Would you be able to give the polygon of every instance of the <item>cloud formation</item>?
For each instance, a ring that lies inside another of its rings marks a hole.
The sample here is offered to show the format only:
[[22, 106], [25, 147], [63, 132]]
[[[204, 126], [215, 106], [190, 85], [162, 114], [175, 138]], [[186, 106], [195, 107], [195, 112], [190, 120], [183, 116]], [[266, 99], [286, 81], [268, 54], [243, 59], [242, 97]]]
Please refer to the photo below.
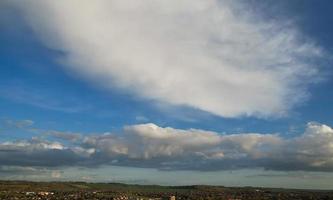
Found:
[[51, 142], [34, 138], [30, 140], [13, 141], [5, 142], [0, 143], [0, 160], [1, 166], [41, 166], [50, 167], [61, 166], [80, 165], [80, 162], [85, 160], [93, 151], [89, 149], [85, 149], [78, 147], [66, 147], [65, 145], [58, 142]]
[[64, 52], [62, 59], [70, 70], [107, 88], [124, 90], [143, 98], [173, 105], [184, 105], [225, 117], [237, 117], [242, 115], [263, 117], [284, 115], [306, 96], [306, 86], [313, 81], [318, 69], [311, 61], [322, 54], [322, 50], [304, 37], [294, 24], [275, 21], [266, 22], [239, 1], [197, 0], [180, 0], [157, 1], [143, 0], [135, 1], [121, 0], [71, 1], [61, 0], [55, 1], [31, 0], [29, 1], [9, 1], [7, 2], [22, 9], [31, 25], [49, 47]]
[[22, 129], [27, 128], [33, 125], [34, 123], [34, 121], [26, 119], [27, 120], [17, 120], [3, 119], [5, 120], [1, 120], [0, 125], [1, 128], [15, 128]]
[[6, 142], [0, 143], [0, 164], [7, 166], [37, 166], [41, 167], [78, 166], [88, 166], [111, 165], [155, 168], [163, 170], [204, 170], [202, 171], [260, 168], [283, 171], [301, 170], [310, 171], [333, 171], [333, 129], [326, 125], [315, 123], [308, 123], [305, 133], [293, 138], [285, 138], [275, 134], [244, 133], [226, 135], [208, 131], [192, 129], [186, 130], [176, 129], [168, 127], [164, 128], [151, 124], [145, 124], [126, 126], [121, 133], [107, 133], [99, 135], [84, 136], [81, 140], [70, 143], [71, 137], [66, 143], [50, 142], [44, 140], [34, 139], [27, 141]]
[[49, 91], [44, 88], [31, 87], [27, 86], [29, 84], [24, 83], [20, 83], [14, 82], [16, 83], [4, 84], [0, 85], [0, 98], [3, 98], [11, 100], [15, 102], [33, 106], [36, 107], [56, 111], [60, 111], [66, 113], [77, 113], [86, 111], [91, 110], [92, 106], [81, 101], [81, 99], [68, 97], [65, 99], [60, 99], [59, 96], [49, 92]]

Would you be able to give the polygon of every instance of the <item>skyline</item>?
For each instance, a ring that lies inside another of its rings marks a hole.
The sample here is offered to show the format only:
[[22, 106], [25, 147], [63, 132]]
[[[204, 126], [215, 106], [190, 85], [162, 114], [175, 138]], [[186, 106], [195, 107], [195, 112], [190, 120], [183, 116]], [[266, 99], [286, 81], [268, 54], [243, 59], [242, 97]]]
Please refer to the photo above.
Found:
[[49, 1], [29, 0], [24, 2], [5, 0], [0, 3], [0, 140], [0, 174], [5, 179], [18, 179], [51, 181], [58, 180], [73, 180], [99, 182], [119, 181], [129, 183], [170, 185], [207, 184], [231, 186], [261, 186], [324, 189], [333, 189], [333, 184], [329, 181], [333, 174], [333, 114], [332, 69], [333, 29], [330, 25], [333, 21], [329, 8], [333, 6], [330, 1], [246, 1], [210, 0], [154, 1], [144, 0], [133, 2], [121, 0], [85, 2], [77, 1]]

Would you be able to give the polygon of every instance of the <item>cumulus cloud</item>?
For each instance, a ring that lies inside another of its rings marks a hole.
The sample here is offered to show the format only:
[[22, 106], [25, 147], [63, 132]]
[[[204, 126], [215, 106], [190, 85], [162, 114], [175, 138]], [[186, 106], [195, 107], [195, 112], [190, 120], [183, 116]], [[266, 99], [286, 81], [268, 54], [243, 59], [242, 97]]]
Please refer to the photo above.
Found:
[[124, 127], [123, 132], [86, 136], [73, 143], [62, 144], [58, 142], [50, 142], [43, 140], [34, 139], [27, 141], [6, 142], [0, 143], [0, 164], [8, 166], [49, 166], [53, 167], [68, 166], [88, 166], [111, 165], [155, 168], [165, 170], [224, 170], [237, 169], [260, 168], [283, 171], [288, 170], [323, 171], [333, 171], [333, 129], [326, 125], [315, 123], [308, 123], [305, 132], [294, 138], [285, 138], [277, 134], [246, 133], [225, 135], [214, 132], [194, 129], [184, 130], [167, 127], [163, 128], [153, 124], [143, 124]]
[[45, 141], [34, 138], [30, 140], [25, 140], [4, 142], [0, 143], [0, 165], [11, 166], [46, 166], [50, 167], [57, 166], [68, 166], [78, 164], [82, 161], [82, 162], [88, 157], [91, 152], [91, 149], [85, 149], [78, 147], [67, 147], [59, 142], [55, 142]]
[[84, 140], [84, 144], [91, 148], [95, 148], [106, 157], [117, 160], [114, 164], [136, 165], [148, 167], [152, 166], [163, 169], [186, 169], [209, 170], [246, 168], [258, 167], [275, 170], [298, 170], [333, 171], [333, 130], [330, 126], [314, 123], [308, 123], [305, 133], [293, 138], [284, 138], [276, 134], [269, 134], [249, 133], [225, 135], [207, 131], [193, 129], [187, 130], [182, 130], [170, 128], [162, 128], [152, 124], [145, 124], [124, 127], [124, 133], [120, 135], [108, 134], [100, 136], [88, 137]]
[[22, 9], [27, 19], [46, 44], [50, 47], [65, 53], [62, 59], [70, 70], [102, 85], [107, 88], [123, 90], [143, 98], [173, 105], [184, 105], [225, 117], [235, 117], [243, 115], [254, 116], [281, 116], [306, 96], [306, 86], [313, 81], [318, 69], [311, 61], [322, 54], [322, 50], [304, 37], [294, 24], [276, 21], [266, 22], [239, 1], [197, 0], [174, 0], [162, 1], [140, 0], [136, 1], [120, 0], [73, 1], [59, 0], [55, 1], [31, 0], [29, 1], [9, 1], [7, 2]]

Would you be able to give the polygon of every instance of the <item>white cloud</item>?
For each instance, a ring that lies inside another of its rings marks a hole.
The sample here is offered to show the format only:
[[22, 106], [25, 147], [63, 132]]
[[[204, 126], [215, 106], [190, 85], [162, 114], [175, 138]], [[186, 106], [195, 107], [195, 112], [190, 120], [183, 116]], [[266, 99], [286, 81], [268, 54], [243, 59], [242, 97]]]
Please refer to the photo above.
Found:
[[119, 155], [125, 155], [131, 159], [146, 159], [162, 158], [166, 159], [183, 157], [190, 158], [192, 157], [196, 159], [200, 157], [203, 159], [237, 159], [245, 156], [256, 157], [263, 156], [264, 152], [260, 149], [266, 146], [270, 148], [279, 145], [283, 142], [280, 136], [268, 134], [251, 134], [251, 133], [231, 135], [221, 135], [215, 132], [206, 131], [194, 129], [186, 130], [174, 129], [169, 127], [165, 128], [159, 127], [153, 124], [142, 124], [140, 125], [128, 126], [124, 128], [124, 133], [120, 136], [109, 134], [100, 136], [86, 137], [84, 142], [112, 156]]
[[138, 167], [144, 167], [173, 170], [179, 169], [206, 170], [240, 169], [249, 168], [261, 168], [277, 170], [333, 171], [333, 129], [326, 125], [315, 123], [308, 123], [305, 132], [294, 138], [285, 138], [277, 134], [246, 133], [225, 135], [214, 132], [194, 129], [184, 130], [168, 127], [164, 128], [153, 124], [143, 124], [124, 127], [123, 131], [118, 133], [109, 133], [82, 137], [82, 140], [71, 143], [71, 139], [66, 144], [34, 139], [27, 141], [4, 142], [0, 143], [0, 166], [37, 166], [41, 167], [50, 166], [54, 167], [67, 166], [87, 166], [112, 165]]
[[333, 171], [333, 129], [326, 125], [314, 123], [309, 123], [304, 134], [293, 138], [284, 138], [276, 134], [268, 134], [250, 133], [223, 135], [213, 132], [193, 129], [185, 130], [159, 127], [153, 124], [146, 124], [130, 126], [125, 127], [123, 134], [108, 134], [97, 136], [85, 137], [84, 144], [96, 149], [110, 160], [120, 157], [117, 161], [116, 165], [138, 165], [148, 167], [166, 168], [174, 169], [181, 168], [188, 169], [213, 170], [235, 168], [246, 168], [261, 167], [276, 170], [300, 170]]
[[55, 142], [41, 141], [37, 139], [34, 139], [30, 141], [23, 140], [21, 141], [9, 142], [5, 142], [1, 143], [0, 148], [1, 150], [5, 149], [6, 150], [14, 150], [12, 151], [22, 150], [27, 151], [27, 150], [31, 151], [36, 150], [47, 150], [52, 149], [61, 150], [65, 148], [61, 143], [57, 142]]
[[2, 142], [0, 144], [0, 166], [23, 166], [21, 167], [30, 166], [66, 166], [79, 164], [80, 162], [85, 160], [92, 153], [92, 149], [84, 149], [80, 147], [69, 147], [59, 142], [52, 142], [34, 138], [30, 140], [22, 140]]
[[226, 117], [236, 117], [241, 115], [258, 116], [283, 116], [292, 107], [306, 96], [306, 85], [313, 81], [318, 67], [309, 62], [315, 57], [321, 54], [321, 50], [310, 41], [304, 39], [295, 26], [288, 26], [281, 22], [268, 23], [245, 7], [235, 13], [233, 9], [241, 2], [236, 1], [198, 0], [174, 0], [162, 1], [140, 0], [136, 1], [120, 0], [73, 1], [59, 0], [55, 1], [31, 0], [29, 1], [7, 1], [17, 5], [25, 11], [27, 18], [46, 44], [55, 49], [65, 52], [64, 60], [72, 71], [100, 84], [107, 88], [116, 88], [128, 91], [142, 98], [150, 99], [175, 105], [185, 105]]
[[82, 145], [86, 148], [91, 148], [95, 149], [93, 157], [95, 156], [104, 162], [114, 165], [118, 165], [148, 167], [154, 167], [162, 169], [186, 169], [209, 170], [244, 168], [253, 168], [258, 167], [276, 170], [298, 170], [333, 171], [333, 130], [329, 126], [315, 123], [308, 123], [305, 133], [299, 136], [287, 139], [276, 134], [270, 134], [248, 133], [225, 135], [214, 132], [193, 129], [185, 130], [176, 129], [168, 127], [166, 128], [159, 127], [153, 124], [146, 124], [126, 126], [122, 134], [107, 134], [96, 136], [90, 136], [85, 138]]

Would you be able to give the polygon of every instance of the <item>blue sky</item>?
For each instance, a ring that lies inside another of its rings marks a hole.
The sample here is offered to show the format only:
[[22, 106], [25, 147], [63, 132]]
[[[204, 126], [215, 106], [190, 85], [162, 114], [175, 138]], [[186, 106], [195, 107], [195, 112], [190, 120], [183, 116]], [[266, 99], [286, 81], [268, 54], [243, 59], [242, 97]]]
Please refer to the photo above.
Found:
[[[185, 0], [178, 5], [175, 1], [151, 3], [145, 0], [133, 5], [126, 1], [99, 1], [80, 5], [75, 1], [69, 2], [61, 1], [57, 3], [37, 1], [22, 3], [18, 1], [5, 1], [0, 4], [0, 141], [3, 149], [22, 148], [22, 144], [33, 152], [31, 158], [19, 153], [16, 160], [7, 159], [12, 155], [7, 151], [1, 151], [0, 172], [10, 179], [18, 178], [51, 180], [56, 179], [71, 180], [70, 171], [77, 167], [82, 168], [81, 172], [88, 181], [106, 181], [101, 174], [114, 170], [124, 175], [113, 179], [124, 182], [138, 180], [151, 183], [166, 184], [172, 183], [187, 184], [203, 183], [208, 184], [239, 185], [249, 177], [254, 185], [284, 186], [284, 181], [288, 182], [290, 187], [319, 188], [328, 181], [325, 177], [330, 176], [333, 169], [332, 153], [333, 135], [332, 76], [333, 29], [331, 25], [333, 18], [329, 8], [333, 6], [331, 1], [228, 1], [189, 2]], [[194, 178], [188, 183], [168, 178], [168, 173], [181, 174], [183, 169]], [[48, 152], [53, 154], [63, 164], [47, 165]], [[215, 176], [240, 180], [236, 183], [203, 177]], [[162, 176], [164, 181], [149, 178], [149, 173]], [[11, 168], [21, 171], [23, 175], [13, 176]], [[307, 185], [304, 180], [315, 177], [313, 185]], [[125, 176], [129, 171], [139, 174], [134, 178]], [[311, 160], [310, 156], [316, 156], [319, 160]], [[290, 146], [296, 147], [286, 150], [281, 149]], [[289, 158], [292, 166], [286, 167]], [[281, 160], [281, 154], [288, 160]]]

